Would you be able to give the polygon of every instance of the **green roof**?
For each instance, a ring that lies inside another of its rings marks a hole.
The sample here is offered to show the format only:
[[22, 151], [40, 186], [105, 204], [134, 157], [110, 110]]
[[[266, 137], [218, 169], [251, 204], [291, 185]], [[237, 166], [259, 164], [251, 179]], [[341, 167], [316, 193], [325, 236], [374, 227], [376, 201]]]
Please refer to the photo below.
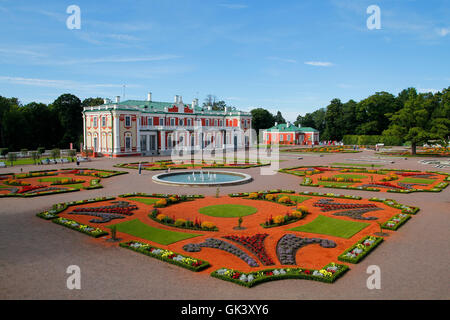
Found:
[[[171, 108], [177, 104], [169, 102], [164, 102], [141, 100], [126, 100], [116, 103], [112, 102], [98, 106], [102, 109], [107, 110], [113, 109], [114, 107], [120, 110], [122, 106], [124, 109], [129, 108], [135, 108], [140, 109], [139, 111], [146, 113], [171, 113], [164, 110], [167, 108]], [[224, 115], [224, 111], [216, 111], [204, 109], [205, 108], [198, 106], [194, 106], [194, 114], [199, 113], [204, 113], [212, 115]], [[245, 114], [249, 113], [237, 110], [234, 108], [228, 111], [227, 114], [231, 113], [236, 116], [240, 111], [241, 112], [245, 115]], [[185, 104], [183, 105], [192, 108], [192, 104]], [[88, 106], [84, 111], [90, 111]], [[96, 111], [95, 109], [91, 111]], [[96, 107], [93, 108], [96, 109]]]
[[270, 131], [289, 132], [303, 132], [301, 133], [308, 132], [317, 132], [319, 131], [315, 129], [310, 127], [298, 127], [292, 124], [286, 124], [282, 123], [284, 124], [279, 124], [268, 129], [265, 131]]

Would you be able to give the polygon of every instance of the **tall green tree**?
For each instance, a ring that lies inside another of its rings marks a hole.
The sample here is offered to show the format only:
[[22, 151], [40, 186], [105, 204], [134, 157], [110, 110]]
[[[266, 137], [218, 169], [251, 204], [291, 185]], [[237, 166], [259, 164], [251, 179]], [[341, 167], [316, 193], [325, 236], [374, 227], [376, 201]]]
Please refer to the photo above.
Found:
[[59, 129], [61, 130], [60, 141], [58, 146], [62, 148], [68, 148], [70, 143], [73, 143], [75, 146], [78, 145], [82, 131], [83, 126], [82, 117], [82, 107], [81, 102], [79, 98], [71, 94], [63, 94], [55, 100], [51, 106], [52, 110], [56, 112], [61, 126]]
[[344, 132], [343, 129], [343, 123], [342, 119], [343, 109], [343, 105], [340, 99], [333, 99], [327, 107], [325, 117], [325, 122], [326, 124], [324, 132], [322, 136], [323, 140], [331, 140], [338, 141], [342, 140]]
[[391, 123], [388, 129], [383, 132], [383, 135], [389, 135], [402, 137], [404, 139], [411, 142], [411, 153], [416, 155], [416, 148], [419, 144], [438, 139], [444, 139], [445, 130], [439, 130], [436, 126], [436, 122], [433, 123], [433, 115], [438, 107], [439, 109], [439, 97], [429, 93], [425, 94], [420, 94], [416, 96], [411, 95], [405, 103], [403, 108], [394, 113], [388, 113], [386, 116], [390, 119]]
[[98, 97], [96, 98], [88, 98], [84, 99], [82, 103], [82, 107], [97, 106], [105, 104], [103, 98]]
[[359, 124], [356, 128], [356, 134], [367, 135], [377, 135], [381, 134], [383, 130], [388, 129], [390, 121], [386, 115], [388, 113], [394, 113], [401, 108], [396, 99], [392, 94], [385, 92], [378, 92], [359, 102], [356, 111], [356, 120]]
[[279, 124], [285, 124], [286, 122], [286, 121], [282, 115], [283, 114], [279, 111], [277, 111], [277, 113], [274, 118], [274, 121]]
[[274, 116], [267, 110], [262, 108], [257, 108], [250, 111], [250, 112], [252, 116], [252, 125], [253, 129], [255, 129], [256, 132], [259, 136], [259, 130], [262, 129], [267, 129], [273, 126], [275, 122]]

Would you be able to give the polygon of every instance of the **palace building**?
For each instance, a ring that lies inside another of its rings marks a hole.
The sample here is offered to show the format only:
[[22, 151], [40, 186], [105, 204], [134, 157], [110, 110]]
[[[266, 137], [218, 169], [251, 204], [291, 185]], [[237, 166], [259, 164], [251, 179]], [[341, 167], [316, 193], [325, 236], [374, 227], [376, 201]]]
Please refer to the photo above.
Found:
[[121, 102], [118, 96], [114, 102], [105, 99], [104, 105], [92, 107], [84, 107], [83, 112], [83, 121], [84, 149], [92, 150], [96, 154], [113, 157], [137, 155], [166, 155], [171, 154], [173, 149], [179, 150], [200, 150], [206, 148], [219, 148], [224, 149], [241, 148], [248, 144], [248, 139], [243, 133], [252, 128], [252, 118], [250, 113], [228, 108], [222, 111], [216, 111], [209, 107], [199, 107], [197, 98], [193, 100], [192, 104], [184, 104], [181, 96], [175, 96], [174, 102], [157, 102], [152, 100], [152, 94], [148, 93], [147, 100], [128, 100]]
[[275, 123], [275, 126], [272, 127], [263, 131], [263, 140], [265, 144], [275, 144], [298, 145], [315, 145], [319, 144], [319, 131], [313, 128], [296, 126], [289, 122], [286, 124], [279, 124]]

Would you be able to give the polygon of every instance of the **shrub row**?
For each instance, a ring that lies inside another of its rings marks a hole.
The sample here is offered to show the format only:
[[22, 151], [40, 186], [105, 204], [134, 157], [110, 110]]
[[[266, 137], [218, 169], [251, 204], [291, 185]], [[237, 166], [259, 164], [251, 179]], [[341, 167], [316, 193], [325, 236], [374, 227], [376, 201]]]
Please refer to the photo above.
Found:
[[[340, 255], [339, 254], [338, 260], [344, 262], [354, 263], [354, 264], [358, 263], [362, 260], [380, 244], [383, 240], [383, 238], [381, 237], [370, 236], [366, 236], [351, 247], [346, 250]], [[363, 251], [355, 256], [357, 257], [351, 257], [347, 256], [347, 253], [351, 253], [354, 249], [356, 249], [359, 248]], [[366, 240], [373, 240], [373, 243], [369, 246], [367, 246], [363, 244]]]
[[[210, 266], [209, 262], [198, 259], [196, 259], [167, 250], [155, 247], [148, 244], [136, 241], [131, 241], [119, 244], [121, 247], [129, 249], [139, 253], [144, 254], [150, 257], [182, 267], [192, 271], [197, 272], [205, 269]], [[174, 255], [178, 256], [185, 258], [184, 260], [179, 261], [169, 257]], [[153, 253], [148, 250], [161, 250], [158, 252], [163, 252], [161, 255]], [[137, 243], [141, 246], [135, 247], [132, 245]], [[167, 256], [163, 253], [172, 253]]]

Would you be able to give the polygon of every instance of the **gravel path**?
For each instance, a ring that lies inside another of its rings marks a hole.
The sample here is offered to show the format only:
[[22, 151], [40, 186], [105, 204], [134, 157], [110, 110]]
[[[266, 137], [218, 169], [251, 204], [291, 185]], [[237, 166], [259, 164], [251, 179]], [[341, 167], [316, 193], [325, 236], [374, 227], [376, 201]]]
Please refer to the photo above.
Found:
[[[358, 265], [352, 265], [349, 273], [332, 285], [312, 281], [298, 280], [288, 280], [265, 283], [250, 289], [180, 268], [115, 246], [100, 245], [81, 233], [77, 233], [35, 217], [36, 213], [46, 209], [55, 203], [130, 192], [189, 193], [215, 194], [216, 188], [175, 187], [155, 184], [150, 179], [155, 173], [144, 171], [140, 177], [137, 170], [117, 169], [131, 172], [129, 174], [102, 180], [103, 189], [25, 199], [0, 199], [0, 299], [240, 299], [450, 299], [450, 291], [448, 285], [449, 273], [450, 187], [440, 193], [427, 193], [401, 194], [346, 190], [345, 194], [359, 195], [366, 198], [373, 196], [392, 198], [402, 203], [421, 207], [421, 211]], [[260, 167], [246, 170], [232, 169], [253, 175], [254, 181], [248, 184], [220, 188], [221, 194], [274, 188], [293, 189], [297, 191], [311, 191], [345, 193], [338, 189], [299, 187], [300, 178], [287, 174], [268, 176], [259, 175]], [[348, 162], [349, 154], [312, 155], [303, 153], [301, 161], [289, 154], [279, 165], [286, 168], [297, 165], [324, 165], [335, 162]], [[421, 160], [430, 160], [434, 158], [415, 158], [380, 157], [394, 160], [395, 164], [386, 164], [385, 168], [415, 169], [450, 172], [450, 168], [438, 169], [417, 162]], [[73, 264], [81, 267], [81, 290], [67, 290], [66, 285], [66, 268]], [[114, 163], [118, 163], [150, 160], [150, 158], [126, 158], [122, 159], [96, 159], [82, 167], [112, 169]], [[381, 268], [381, 290], [370, 290], [366, 288], [367, 267], [374, 264]], [[41, 166], [23, 166], [25, 171], [76, 166], [71, 164]], [[372, 150], [357, 154], [351, 154], [351, 158], [374, 156]], [[0, 174], [8, 172], [20, 172], [20, 167], [0, 169]]]

